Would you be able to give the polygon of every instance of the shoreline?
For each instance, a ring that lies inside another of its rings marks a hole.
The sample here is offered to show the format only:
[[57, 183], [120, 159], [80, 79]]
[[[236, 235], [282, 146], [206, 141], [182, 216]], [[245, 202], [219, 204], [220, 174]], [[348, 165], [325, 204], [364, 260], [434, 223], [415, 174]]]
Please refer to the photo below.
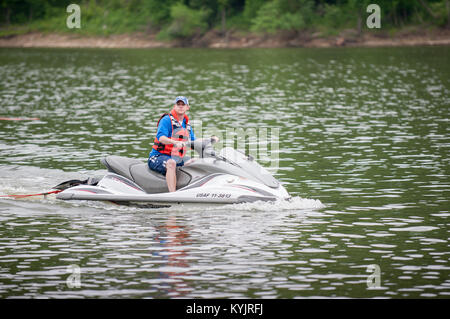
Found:
[[290, 48], [295, 47], [316, 48], [339, 47], [382, 47], [450, 45], [450, 29], [403, 31], [399, 31], [394, 36], [379, 31], [362, 33], [359, 37], [355, 29], [348, 29], [335, 36], [323, 36], [319, 33], [295, 32], [280, 33], [273, 35], [244, 34], [234, 31], [228, 31], [224, 36], [218, 31], [212, 30], [203, 35], [191, 39], [164, 41], [156, 40], [156, 34], [135, 33], [106, 36], [85, 36], [76, 34], [60, 33], [50, 33], [32, 32], [24, 34], [4, 37], [0, 37], [0, 47], [25, 48], [146, 48], [177, 48], [181, 47], [188, 48]]

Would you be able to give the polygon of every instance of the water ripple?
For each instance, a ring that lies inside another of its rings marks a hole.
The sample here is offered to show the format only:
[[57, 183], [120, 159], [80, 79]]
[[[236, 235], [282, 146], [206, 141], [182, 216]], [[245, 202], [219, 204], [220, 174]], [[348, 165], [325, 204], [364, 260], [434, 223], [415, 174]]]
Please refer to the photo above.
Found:
[[[286, 298], [321, 297], [448, 298], [450, 285], [448, 226], [450, 182], [448, 176], [449, 115], [448, 47], [429, 48], [296, 50], [90, 50], [0, 49], [0, 117], [40, 118], [26, 121], [0, 121], [0, 194], [24, 194], [44, 191], [65, 180], [104, 174], [99, 159], [108, 153], [146, 159], [159, 115], [169, 109], [174, 95], [187, 94], [191, 102], [190, 117], [219, 132], [237, 128], [280, 128], [279, 163], [273, 172], [293, 196], [292, 201], [269, 204], [254, 203], [204, 208], [182, 206], [175, 209], [149, 209], [88, 202], [61, 202], [52, 197], [22, 200], [0, 199], [0, 296], [7, 298], [139, 298]], [[381, 269], [381, 287], [369, 288], [367, 282], [374, 264]], [[71, 265], [80, 266], [80, 288], [68, 288]]]

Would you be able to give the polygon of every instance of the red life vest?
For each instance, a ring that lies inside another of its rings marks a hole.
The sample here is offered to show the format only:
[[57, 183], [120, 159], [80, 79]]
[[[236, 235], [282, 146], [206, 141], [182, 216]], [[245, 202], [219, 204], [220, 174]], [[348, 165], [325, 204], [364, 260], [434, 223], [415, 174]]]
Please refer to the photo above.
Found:
[[[174, 109], [169, 113], [165, 113], [159, 118], [157, 127], [162, 118], [168, 115], [170, 117], [172, 125], [172, 135], [170, 138], [177, 141], [181, 141], [186, 142], [190, 137], [191, 126], [188, 119], [187, 115], [184, 115], [184, 119], [186, 124], [186, 128], [183, 128]], [[172, 144], [162, 144], [155, 136], [153, 148], [159, 152], [166, 155], [183, 157], [186, 153], [186, 147], [181, 147], [183, 148], [176, 147]]]

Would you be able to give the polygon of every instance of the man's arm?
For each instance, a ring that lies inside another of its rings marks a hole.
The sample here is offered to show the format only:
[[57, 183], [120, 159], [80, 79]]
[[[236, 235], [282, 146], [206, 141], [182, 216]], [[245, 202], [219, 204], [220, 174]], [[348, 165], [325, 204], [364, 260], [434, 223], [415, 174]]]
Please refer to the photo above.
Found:
[[180, 141], [177, 141], [170, 138], [167, 136], [170, 136], [172, 132], [172, 126], [171, 121], [169, 116], [164, 116], [160, 121], [157, 131], [157, 138], [160, 143], [167, 145], [172, 145], [172, 144], [176, 147], [183, 147], [183, 146]]
[[181, 147], [185, 146], [185, 143], [181, 141], [177, 141], [167, 137], [168, 136], [161, 136], [159, 139], [160, 142], [164, 144], [172, 144], [176, 147]]
[[195, 140], [201, 142], [205, 140], [209, 140], [212, 142], [210, 143], [215, 143], [219, 141], [220, 139], [216, 136], [215, 135], [210, 137], [204, 138], [200, 138]]

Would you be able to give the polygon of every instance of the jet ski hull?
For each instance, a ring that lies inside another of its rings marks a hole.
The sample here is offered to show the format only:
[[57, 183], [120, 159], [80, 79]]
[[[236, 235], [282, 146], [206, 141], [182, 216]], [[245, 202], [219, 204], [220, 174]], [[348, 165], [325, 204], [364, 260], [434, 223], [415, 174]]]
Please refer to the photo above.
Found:
[[275, 201], [278, 199], [288, 199], [289, 195], [282, 185], [274, 189], [248, 179], [228, 174], [212, 174], [174, 192], [150, 194], [146, 193], [141, 187], [132, 181], [122, 176], [112, 173], [108, 173], [99, 181], [97, 185], [79, 185], [65, 190], [56, 195], [56, 198], [64, 200], [87, 200], [110, 201], [117, 203], [140, 202], [159, 204], [177, 204], [184, 203], [207, 204], [228, 204], [261, 201]]
[[108, 156], [101, 160], [108, 170], [107, 174], [99, 179], [93, 177], [84, 181], [72, 180], [58, 184], [55, 188], [62, 191], [55, 197], [64, 200], [87, 200], [108, 201], [121, 204], [134, 203], [146, 203], [150, 205], [199, 204], [229, 204], [260, 201], [272, 201], [289, 199], [290, 196], [284, 187], [265, 169], [256, 162], [252, 157], [228, 147], [221, 150], [220, 154], [216, 154], [208, 143], [197, 148], [196, 141], [192, 141], [192, 146], [197, 152], [201, 151], [201, 157], [177, 169], [177, 189], [174, 193], [168, 191], [166, 180], [164, 176], [149, 169], [148, 165], [140, 160], [114, 155]]

